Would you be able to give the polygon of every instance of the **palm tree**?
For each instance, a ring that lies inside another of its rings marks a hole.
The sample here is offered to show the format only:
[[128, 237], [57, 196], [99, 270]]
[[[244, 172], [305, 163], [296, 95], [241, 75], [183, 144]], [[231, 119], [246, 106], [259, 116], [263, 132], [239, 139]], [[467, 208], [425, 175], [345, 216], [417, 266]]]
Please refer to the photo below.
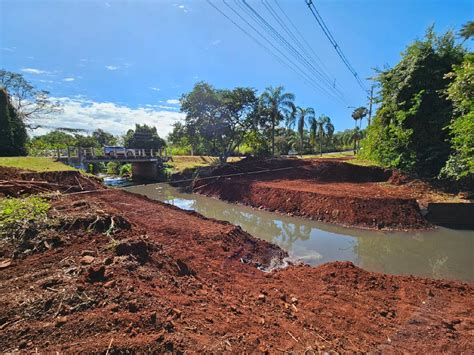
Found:
[[269, 87], [263, 92], [260, 98], [260, 104], [261, 108], [268, 110], [271, 122], [272, 155], [273, 157], [275, 154], [275, 128], [279, 123], [282, 120], [291, 116], [295, 112], [295, 107], [293, 102], [295, 98], [292, 93], [284, 93], [284, 87], [280, 86], [275, 88]]
[[304, 141], [304, 132], [306, 125], [307, 121], [311, 122], [311, 120], [315, 117], [315, 113], [313, 108], [309, 107], [305, 108], [300, 107], [296, 107], [294, 114], [290, 115], [287, 120], [287, 126], [292, 129], [296, 123], [297, 127], [297, 131], [300, 139], [300, 154], [303, 155]]
[[360, 120], [360, 124], [359, 128], [361, 128], [361, 123], [363, 118], [367, 116], [368, 112], [368, 110], [366, 107], [362, 106], [360, 106], [353, 111], [352, 116], [352, 117], [355, 121], [355, 127], [357, 127], [357, 120]]
[[311, 121], [310, 128], [311, 134], [314, 138], [319, 135], [319, 146], [320, 154], [322, 157], [322, 149], [323, 141], [324, 137], [331, 136], [334, 132], [334, 127], [331, 122], [329, 117], [325, 115], [321, 115], [318, 119], [314, 118]]

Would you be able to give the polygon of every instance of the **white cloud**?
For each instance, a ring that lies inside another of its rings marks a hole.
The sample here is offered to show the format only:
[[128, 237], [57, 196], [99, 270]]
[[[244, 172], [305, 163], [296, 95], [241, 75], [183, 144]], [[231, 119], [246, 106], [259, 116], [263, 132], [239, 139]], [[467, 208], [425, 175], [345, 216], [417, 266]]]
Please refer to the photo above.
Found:
[[25, 73], [34, 74], [47, 74], [48, 72], [48, 71], [32, 68], [22, 68], [21, 71]]
[[68, 82], [76, 81], [75, 80], [75, 78], [71, 77], [66, 77], [68, 78], [64, 78], [63, 81]]
[[[129, 129], [134, 127], [136, 123], [156, 126], [160, 137], [166, 137], [171, 131], [173, 122], [184, 120], [185, 114], [180, 112], [172, 111], [155, 106], [132, 108], [122, 105], [110, 102], [98, 102], [90, 100], [80, 96], [70, 97], [53, 98], [53, 100], [58, 100], [62, 105], [63, 111], [37, 121], [32, 120], [34, 125], [35, 123], [53, 127], [63, 127], [84, 129], [90, 131], [100, 128], [113, 134], [123, 134]], [[46, 131], [38, 129], [32, 132], [35, 135], [42, 134]]]
[[16, 47], [2, 47], [1, 50], [6, 51], [12, 52], [16, 50]]
[[180, 103], [181, 102], [177, 99], [170, 99], [166, 100], [166, 103], [173, 105], [176, 105]]
[[119, 68], [118, 66], [112, 65], [109, 65], [105, 66], [106, 69], [112, 71], [118, 70]]
[[212, 46], [216, 46], [220, 44], [222, 42], [220, 41], [222, 40], [218, 39], [216, 40], [215, 40], [209, 43], [211, 44], [208, 45]]
[[148, 88], [154, 91], [159, 91], [162, 89], [155, 87], [150, 87]]

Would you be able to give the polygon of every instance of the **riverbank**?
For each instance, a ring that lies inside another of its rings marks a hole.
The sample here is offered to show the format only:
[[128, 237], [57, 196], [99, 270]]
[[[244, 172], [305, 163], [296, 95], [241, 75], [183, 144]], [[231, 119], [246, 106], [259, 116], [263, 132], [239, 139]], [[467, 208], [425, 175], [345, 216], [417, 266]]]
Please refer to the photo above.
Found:
[[194, 192], [216, 197], [231, 202], [241, 203], [254, 207], [340, 225], [374, 229], [400, 230], [429, 228], [430, 224], [424, 217], [423, 211], [430, 202], [451, 201], [460, 201], [457, 196], [441, 192], [423, 182], [410, 179], [397, 172], [373, 166], [358, 166], [339, 159], [310, 159], [306, 160], [292, 159], [282, 159], [264, 160], [247, 159], [237, 163], [214, 169], [209, 175], [222, 177], [196, 180], [192, 187]]
[[50, 195], [48, 202], [51, 206], [46, 224], [37, 227], [27, 238], [2, 238], [0, 268], [0, 350], [5, 351], [158, 351], [270, 351], [342, 351], [469, 352], [473, 350], [470, 339], [473, 323], [472, 311], [474, 291], [471, 285], [459, 282], [386, 275], [364, 271], [347, 262], [330, 263], [314, 268], [297, 264], [278, 270], [287, 255], [278, 247], [253, 237], [231, 224], [214, 220], [130, 193], [111, 188], [89, 192]]

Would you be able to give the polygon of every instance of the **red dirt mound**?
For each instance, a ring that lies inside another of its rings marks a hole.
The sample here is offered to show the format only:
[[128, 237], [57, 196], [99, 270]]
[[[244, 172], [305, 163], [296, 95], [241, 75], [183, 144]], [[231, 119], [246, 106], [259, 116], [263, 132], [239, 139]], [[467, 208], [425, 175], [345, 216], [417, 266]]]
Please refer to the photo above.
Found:
[[7, 196], [17, 196], [25, 194], [56, 191], [63, 192], [73, 192], [99, 190], [105, 188], [98, 179], [88, 176], [82, 174], [78, 171], [64, 171], [42, 172], [33, 172], [10, 168], [0, 167], [0, 194]]
[[276, 159], [265, 161], [252, 160], [247, 165], [244, 160], [236, 164], [218, 169], [211, 175], [222, 175], [260, 171], [262, 173], [198, 180], [193, 187], [193, 191], [225, 200], [249, 205], [255, 207], [337, 224], [367, 228], [400, 229], [425, 228], [429, 225], [422, 215], [416, 199], [408, 188], [391, 185], [388, 181], [392, 175], [392, 171], [376, 167], [359, 166], [335, 160], [317, 160]]
[[[330, 263], [319, 267], [293, 266], [280, 271], [262, 272], [257, 268], [279, 263], [285, 255], [278, 247], [256, 239], [231, 224], [210, 219], [135, 195], [116, 190], [106, 190], [78, 195], [66, 195], [54, 200], [51, 218], [66, 218], [69, 222], [55, 232], [62, 241], [40, 250], [25, 250], [10, 262], [0, 261], [0, 351], [81, 352], [297, 352], [414, 352], [433, 353], [450, 352], [469, 353], [474, 351], [472, 343], [474, 289], [466, 283], [428, 280], [419, 278], [390, 276], [363, 271], [350, 263]], [[99, 228], [85, 224], [71, 228], [75, 219], [94, 221], [96, 215], [106, 223]], [[128, 221], [115, 230], [106, 226], [113, 220]]]

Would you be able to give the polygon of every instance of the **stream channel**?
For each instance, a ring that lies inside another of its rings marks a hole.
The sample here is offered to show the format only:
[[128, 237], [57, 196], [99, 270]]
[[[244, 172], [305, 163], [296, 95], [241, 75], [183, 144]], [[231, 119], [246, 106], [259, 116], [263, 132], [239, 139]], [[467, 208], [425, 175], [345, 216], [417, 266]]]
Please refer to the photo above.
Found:
[[193, 210], [207, 217], [226, 221], [239, 226], [253, 236], [278, 245], [293, 257], [311, 265], [317, 265], [333, 261], [350, 261], [366, 270], [399, 275], [413, 275], [434, 278], [453, 279], [474, 282], [474, 231], [449, 229], [440, 227], [427, 231], [392, 232], [367, 230], [342, 227], [301, 218], [288, 216], [260, 210], [241, 205], [229, 203], [201, 195], [185, 193], [165, 183], [124, 187], [126, 190], [188, 210]]

